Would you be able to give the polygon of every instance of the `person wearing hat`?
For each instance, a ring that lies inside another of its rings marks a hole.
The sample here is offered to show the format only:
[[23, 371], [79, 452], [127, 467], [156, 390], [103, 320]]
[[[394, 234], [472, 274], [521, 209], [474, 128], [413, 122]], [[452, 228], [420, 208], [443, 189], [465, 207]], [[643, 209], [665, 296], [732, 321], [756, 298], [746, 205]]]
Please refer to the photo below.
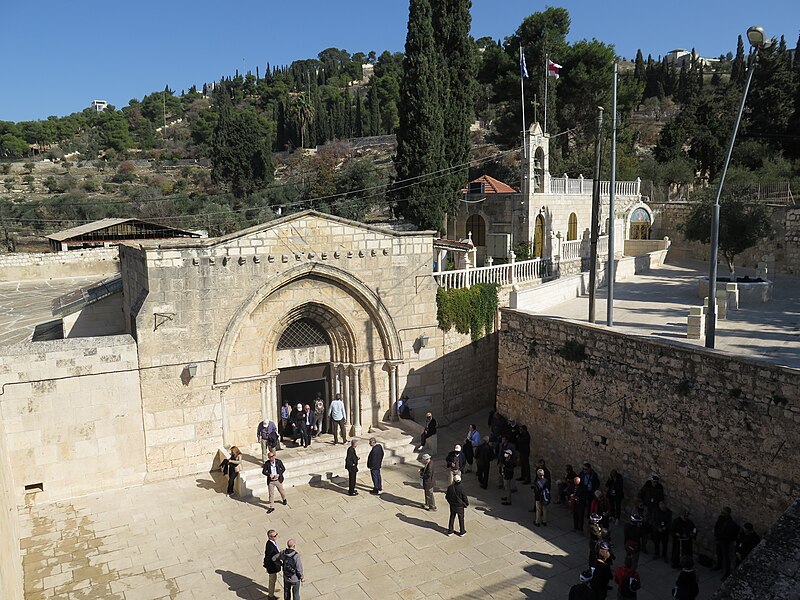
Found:
[[466, 532], [464, 522], [464, 509], [469, 506], [469, 501], [461, 486], [461, 475], [456, 473], [453, 477], [453, 481], [448, 487], [446, 491], [445, 496], [450, 508], [450, 513], [447, 536], [452, 536], [454, 533], [454, 525], [456, 516], [458, 517], [459, 525], [459, 537], [465, 536]]
[[298, 403], [292, 412], [291, 419], [293, 428], [292, 439], [293, 443], [297, 444], [297, 440], [300, 439], [300, 444], [302, 445], [304, 441], [304, 419], [303, 404]]
[[697, 535], [697, 530], [693, 522], [689, 517], [689, 511], [685, 508], [681, 513], [678, 519], [675, 519], [672, 524], [672, 546], [671, 563], [673, 568], [679, 569], [682, 556], [693, 556], [693, 541]]
[[[500, 441], [497, 447], [497, 455], [499, 472], [498, 487], [502, 489], [505, 487], [505, 476], [504, 469], [505, 461], [504, 456], [507, 451], [511, 451], [512, 454], [516, 455], [516, 447], [510, 440], [509, 434], [506, 433], [501, 436]], [[516, 491], [516, 485], [513, 479], [513, 473], [512, 471], [511, 488], [512, 491]]]
[[448, 486], [452, 484], [454, 475], [459, 474], [460, 476], [463, 471], [465, 459], [461, 445], [456, 444], [453, 450], [448, 453], [445, 460], [448, 471]]
[[489, 443], [489, 436], [484, 436], [481, 442], [475, 450], [476, 473], [479, 484], [482, 489], [487, 489], [488, 485], [490, 469], [490, 462], [495, 459], [494, 452]]
[[643, 534], [642, 525], [642, 517], [639, 513], [635, 512], [630, 517], [630, 522], [626, 524], [623, 531], [624, 543], [624, 548], [627, 555], [631, 557], [632, 567], [637, 570], [641, 551], [641, 543]]
[[540, 468], [536, 473], [536, 480], [533, 486], [534, 490], [535, 504], [535, 517], [534, 526], [547, 526], [547, 510], [551, 499], [550, 488], [550, 484], [546, 477], [545, 470]]
[[730, 574], [731, 568], [731, 554], [733, 550], [734, 544], [738, 537], [740, 528], [736, 522], [731, 518], [731, 508], [726, 506], [722, 508], [714, 528], [714, 534], [716, 542], [717, 559], [717, 563], [712, 570], [723, 570], [722, 577], [724, 581]]
[[580, 583], [573, 585], [568, 596], [568, 600], [594, 600], [595, 596], [591, 588], [591, 583], [593, 575], [593, 569], [588, 569], [581, 572], [579, 578]]
[[423, 463], [423, 467], [420, 470], [420, 477], [425, 499], [424, 506], [425, 510], [433, 511], [437, 510], [434, 495], [434, 488], [435, 482], [434, 469], [431, 457], [431, 455], [426, 453], [422, 455], [421, 459]]
[[426, 418], [425, 425], [420, 438], [420, 445], [414, 450], [420, 450], [425, 447], [426, 441], [437, 433], [437, 423], [433, 416], [431, 412], [426, 412]]
[[501, 499], [501, 504], [506, 505], [511, 505], [511, 495], [514, 490], [512, 489], [515, 464], [515, 459], [513, 449], [509, 448], [503, 452], [501, 466], [502, 471], [504, 495]]

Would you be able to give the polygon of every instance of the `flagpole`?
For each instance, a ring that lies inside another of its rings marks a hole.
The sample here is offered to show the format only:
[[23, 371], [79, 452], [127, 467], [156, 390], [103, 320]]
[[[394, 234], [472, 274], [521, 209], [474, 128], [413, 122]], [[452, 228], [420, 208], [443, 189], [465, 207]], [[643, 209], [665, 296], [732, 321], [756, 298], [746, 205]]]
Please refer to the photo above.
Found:
[[[525, 117], [524, 84], [524, 77], [522, 72], [520, 73], [521, 95], [522, 121], [522, 128], [523, 150], [524, 153], [523, 156], [527, 157], [527, 148], [525, 148], [525, 126], [526, 122]], [[524, 65], [523, 49], [521, 45], [519, 49], [520, 57], [520, 65]]]
[[544, 70], [545, 72], [544, 108], [543, 129], [543, 133], [547, 134], [547, 116], [548, 94], [548, 78], [549, 80], [548, 67], [549, 55], [545, 54]]

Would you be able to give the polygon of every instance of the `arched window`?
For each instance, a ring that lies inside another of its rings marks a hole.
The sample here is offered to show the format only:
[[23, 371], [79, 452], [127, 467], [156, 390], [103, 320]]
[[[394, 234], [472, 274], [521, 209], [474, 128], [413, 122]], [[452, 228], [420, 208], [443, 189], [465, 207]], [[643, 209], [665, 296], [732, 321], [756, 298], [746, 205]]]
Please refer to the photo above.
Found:
[[544, 219], [542, 215], [538, 215], [536, 218], [534, 232], [534, 239], [533, 252], [534, 258], [542, 258], [544, 251]]
[[485, 221], [479, 214], [473, 214], [468, 218], [466, 226], [467, 232], [472, 234], [472, 241], [475, 246], [486, 246], [486, 240]]
[[281, 336], [278, 345], [278, 350], [297, 348], [301, 348], [328, 345], [328, 341], [326, 333], [313, 321], [309, 319], [299, 319], [288, 326]]
[[571, 213], [568, 222], [567, 241], [577, 240], [578, 224], [577, 220], [577, 216], [575, 213]]
[[534, 156], [534, 182], [533, 191], [536, 193], [544, 193], [544, 150], [540, 147], [536, 149]]
[[651, 217], [647, 210], [641, 207], [635, 209], [631, 215], [630, 222], [629, 239], [638, 240], [645, 240], [650, 239]]

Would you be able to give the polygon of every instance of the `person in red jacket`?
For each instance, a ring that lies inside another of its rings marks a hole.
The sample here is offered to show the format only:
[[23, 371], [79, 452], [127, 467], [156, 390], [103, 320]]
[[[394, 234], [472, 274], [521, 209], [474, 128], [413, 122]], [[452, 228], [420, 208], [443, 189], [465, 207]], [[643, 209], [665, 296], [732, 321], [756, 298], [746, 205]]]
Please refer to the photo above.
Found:
[[639, 573], [632, 565], [632, 557], [629, 555], [625, 557], [624, 564], [616, 569], [614, 579], [618, 587], [618, 599], [637, 599], [637, 592], [641, 586], [641, 582]]

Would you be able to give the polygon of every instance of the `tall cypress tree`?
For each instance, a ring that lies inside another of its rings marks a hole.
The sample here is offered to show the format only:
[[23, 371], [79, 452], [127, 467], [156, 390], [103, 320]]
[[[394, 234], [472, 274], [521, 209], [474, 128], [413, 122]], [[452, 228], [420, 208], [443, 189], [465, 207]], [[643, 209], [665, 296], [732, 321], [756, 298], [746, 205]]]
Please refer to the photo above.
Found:
[[379, 135], [381, 131], [380, 105], [377, 87], [377, 79], [373, 76], [370, 82], [370, 88], [368, 94], [369, 124], [369, 135], [374, 136]]
[[738, 37], [736, 54], [731, 67], [731, 74], [730, 78], [731, 82], [740, 85], [744, 83], [746, 69], [745, 66], [745, 56], [743, 40], [741, 34]]
[[445, 209], [451, 214], [456, 210], [460, 191], [468, 182], [468, 163], [470, 151], [469, 127], [473, 115], [475, 94], [477, 89], [476, 73], [477, 65], [474, 53], [474, 46], [469, 35], [471, 24], [471, 0], [432, 0], [433, 28], [439, 51], [442, 87], [440, 100], [443, 113], [444, 139], [444, 158], [446, 167], [455, 169], [449, 172], [447, 186], [450, 196], [446, 198]]
[[643, 56], [641, 49], [638, 49], [635, 60], [634, 74], [634, 78], [638, 81], [644, 83], [646, 82], [646, 78], [645, 67]]
[[[408, 27], [403, 64], [403, 77], [400, 90], [399, 119], [395, 165], [397, 181], [395, 195], [398, 207], [404, 216], [422, 228], [441, 230], [446, 211], [447, 180], [436, 176], [444, 167], [444, 129], [440, 98], [441, 78], [439, 72], [439, 58], [434, 37], [430, 0], [410, 0]], [[413, 183], [405, 181], [414, 177]], [[422, 177], [429, 173], [432, 177]]]

